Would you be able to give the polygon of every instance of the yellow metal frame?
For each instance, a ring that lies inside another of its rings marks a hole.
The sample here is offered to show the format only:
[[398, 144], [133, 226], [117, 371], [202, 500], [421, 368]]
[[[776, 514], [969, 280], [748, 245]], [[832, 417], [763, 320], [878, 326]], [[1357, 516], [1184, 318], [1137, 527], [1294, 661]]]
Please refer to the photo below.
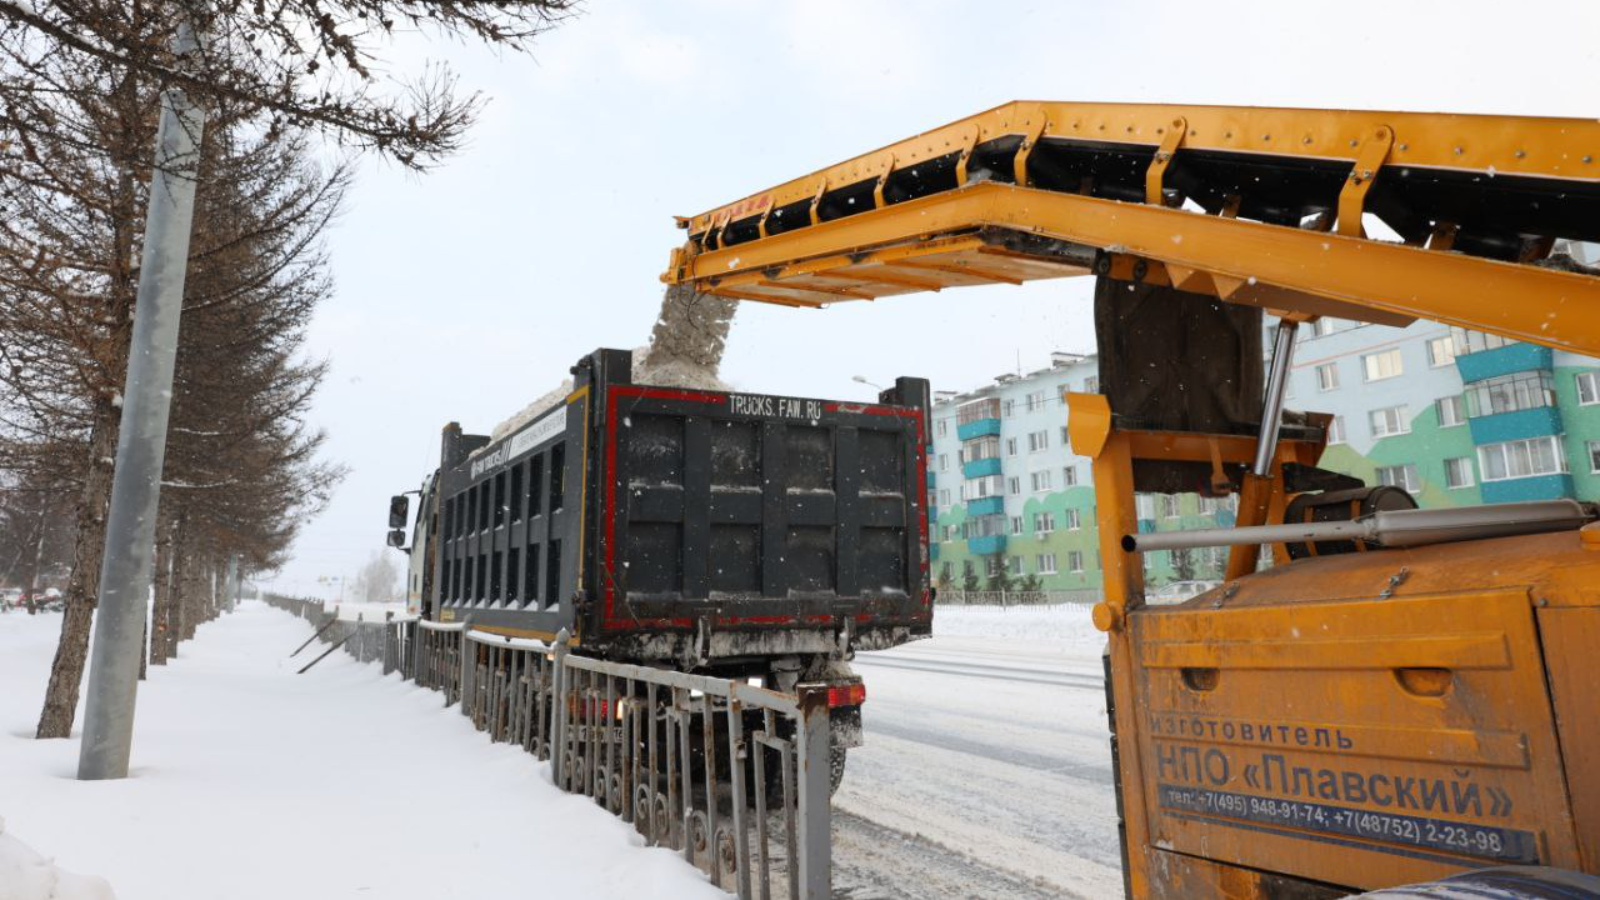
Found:
[[[1115, 247], [1127, 254], [1206, 274], [1221, 297], [1246, 289], [1278, 289], [1283, 310], [1322, 314], [1305, 303], [1307, 297], [1340, 303], [1351, 310], [1371, 309], [1388, 316], [1425, 318], [1584, 354], [1600, 355], [1600, 278], [1535, 266], [1509, 263], [1330, 233], [1309, 231], [1153, 206], [987, 183], [917, 199], [728, 248], [680, 257], [680, 266], [663, 277], [671, 283], [691, 283], [702, 292], [749, 299], [769, 299], [741, 286], [783, 286], [797, 275], [821, 272], [848, 276], [851, 269], [936, 255], [987, 249], [976, 231], [982, 227], [1008, 229], [1095, 247]], [[810, 307], [847, 298], [834, 293], [809, 301], [798, 284], [790, 302]], [[969, 282], [1012, 281], [969, 266], [963, 273]], [[1051, 275], [1088, 274], [1087, 268], [1057, 263]]]
[[839, 186], [879, 177], [891, 166], [905, 168], [1011, 134], [1026, 138], [1015, 162], [1024, 173], [1017, 183], [1025, 185], [1027, 152], [1039, 139], [1054, 138], [1151, 146], [1163, 145], [1178, 120], [1183, 148], [1290, 156], [1369, 163], [1379, 129], [1387, 129], [1392, 142], [1384, 156], [1390, 164], [1600, 181], [1600, 120], [1591, 119], [1341, 110], [1030, 101], [1014, 101], [864, 154], [684, 220], [689, 232], [699, 234], [720, 217], [739, 217], [766, 206], [781, 206], [817, 195], [819, 184]]

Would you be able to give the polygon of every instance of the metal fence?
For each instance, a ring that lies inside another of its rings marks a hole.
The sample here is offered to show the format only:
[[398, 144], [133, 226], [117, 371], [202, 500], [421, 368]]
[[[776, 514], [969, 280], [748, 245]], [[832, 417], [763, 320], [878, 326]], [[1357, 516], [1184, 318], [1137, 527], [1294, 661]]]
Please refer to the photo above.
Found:
[[946, 589], [938, 591], [936, 601], [939, 605], [980, 605], [1008, 607], [1030, 605], [1093, 604], [1101, 599], [1102, 593], [1097, 590], [1002, 591], [967, 591]]
[[670, 847], [708, 874], [712, 882], [742, 898], [823, 900], [831, 895], [831, 794], [833, 779], [827, 686], [801, 684], [793, 695], [772, 691], [749, 683], [595, 659], [572, 653], [564, 632], [553, 644], [473, 630], [468, 625], [389, 619], [382, 622], [339, 622], [318, 603], [266, 594], [265, 601], [317, 625], [330, 653], [341, 646], [356, 659], [378, 662], [418, 684], [439, 691], [493, 741], [513, 744], [551, 764], [553, 782], [566, 791], [583, 794], [635, 827], [649, 845]]

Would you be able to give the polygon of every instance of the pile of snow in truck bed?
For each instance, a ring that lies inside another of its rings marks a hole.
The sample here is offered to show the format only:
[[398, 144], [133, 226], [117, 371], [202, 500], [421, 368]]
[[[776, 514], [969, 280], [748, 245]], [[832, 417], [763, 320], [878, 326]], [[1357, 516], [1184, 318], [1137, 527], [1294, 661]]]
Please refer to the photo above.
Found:
[[[258, 603], [245, 602], [238, 612], [202, 626], [180, 657], [141, 686], [131, 779], [92, 783], [74, 780], [79, 740], [37, 741], [32, 738], [61, 616], [0, 614], [0, 811], [6, 830], [68, 870], [103, 876], [120, 900], [252, 900], [372, 898], [407, 900], [541, 895], [604, 898], [708, 898], [724, 896], [669, 850], [644, 848], [630, 827], [589, 801], [554, 788], [545, 765], [517, 749], [490, 743], [454, 710], [443, 711], [441, 697], [336, 652], [304, 676], [294, 675], [321, 644], [290, 660], [287, 655], [312, 634], [308, 624]], [[59, 893], [56, 900], [109, 896]], [[20, 849], [0, 843], [0, 854], [21, 854]]]

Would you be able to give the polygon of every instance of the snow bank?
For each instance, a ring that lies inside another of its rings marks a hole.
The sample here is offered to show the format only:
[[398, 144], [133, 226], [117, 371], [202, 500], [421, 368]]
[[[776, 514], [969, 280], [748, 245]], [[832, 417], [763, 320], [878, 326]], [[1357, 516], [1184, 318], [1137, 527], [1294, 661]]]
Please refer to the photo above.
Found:
[[[309, 624], [254, 601], [244, 601], [235, 613], [202, 625], [171, 665], [153, 668], [139, 692], [131, 779], [97, 782], [75, 781], [78, 739], [41, 741], [31, 738], [61, 622], [60, 615], [0, 615], [0, 809], [13, 829], [69, 870], [99, 873], [115, 888], [121, 900], [462, 900], [532, 892], [554, 897], [692, 900], [727, 897], [671, 850], [646, 848], [631, 827], [587, 800], [554, 787], [547, 766], [515, 747], [491, 743], [440, 696], [336, 652], [305, 675], [295, 675], [316, 649], [287, 658], [312, 633]], [[0, 898], [38, 900], [39, 894], [21, 894], [0, 874]]]
[[115, 896], [107, 882], [97, 877], [77, 875], [63, 870], [16, 838], [6, 833], [4, 819], [0, 819], [0, 900], [114, 900]]
[[1011, 607], [939, 605], [934, 610], [934, 635], [1034, 641], [1040, 640], [1098, 644], [1104, 642], [1104, 635], [1094, 629], [1090, 616], [1091, 604], [1068, 603], [1048, 606], [1021, 606]]

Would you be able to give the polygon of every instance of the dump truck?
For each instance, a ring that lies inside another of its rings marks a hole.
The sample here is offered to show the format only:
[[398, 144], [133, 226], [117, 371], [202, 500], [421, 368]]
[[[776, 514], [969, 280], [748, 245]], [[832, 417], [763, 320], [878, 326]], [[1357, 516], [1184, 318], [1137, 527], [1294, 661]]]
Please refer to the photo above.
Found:
[[[1509, 116], [1015, 101], [679, 220], [687, 239], [672, 252], [663, 281], [723, 297], [809, 309], [957, 287], [1092, 276], [1101, 392], [1064, 395], [1072, 446], [1092, 459], [1104, 587], [1092, 620], [1107, 636], [1105, 687], [1128, 897], [1324, 898], [1430, 882], [1434, 896], [1582, 896], [1600, 881], [1600, 529], [1592, 506], [1562, 496], [1509, 509], [1411, 510], [1411, 498], [1319, 468], [1332, 417], [1285, 409], [1285, 385], [1299, 327], [1324, 315], [1401, 327], [1419, 318], [1511, 338], [1510, 350], [1485, 364], [1517, 366], [1518, 346], [1600, 354], [1600, 276], [1562, 248], [1600, 240], [1600, 121]], [[1176, 605], [1146, 604], [1141, 555], [1165, 541], [1230, 548], [1225, 583]], [[1238, 497], [1237, 527], [1227, 534], [1141, 535], [1134, 500], [1139, 491]]]
[[602, 348], [573, 365], [573, 390], [496, 436], [466, 434], [456, 422], [443, 428], [439, 466], [425, 477], [408, 544], [409, 497], [391, 498], [389, 545], [409, 551], [408, 594], [415, 614], [433, 623], [469, 623], [475, 632], [552, 642], [565, 633], [573, 650], [593, 657], [728, 678], [752, 679], [787, 693], [799, 683], [826, 685], [834, 728], [834, 779], [842, 777], [846, 749], [860, 745], [865, 686], [848, 665], [855, 651], [893, 647], [929, 635], [933, 613], [925, 503], [930, 394], [925, 380], [901, 377], [874, 402], [851, 402], [635, 382], [632, 353]]

